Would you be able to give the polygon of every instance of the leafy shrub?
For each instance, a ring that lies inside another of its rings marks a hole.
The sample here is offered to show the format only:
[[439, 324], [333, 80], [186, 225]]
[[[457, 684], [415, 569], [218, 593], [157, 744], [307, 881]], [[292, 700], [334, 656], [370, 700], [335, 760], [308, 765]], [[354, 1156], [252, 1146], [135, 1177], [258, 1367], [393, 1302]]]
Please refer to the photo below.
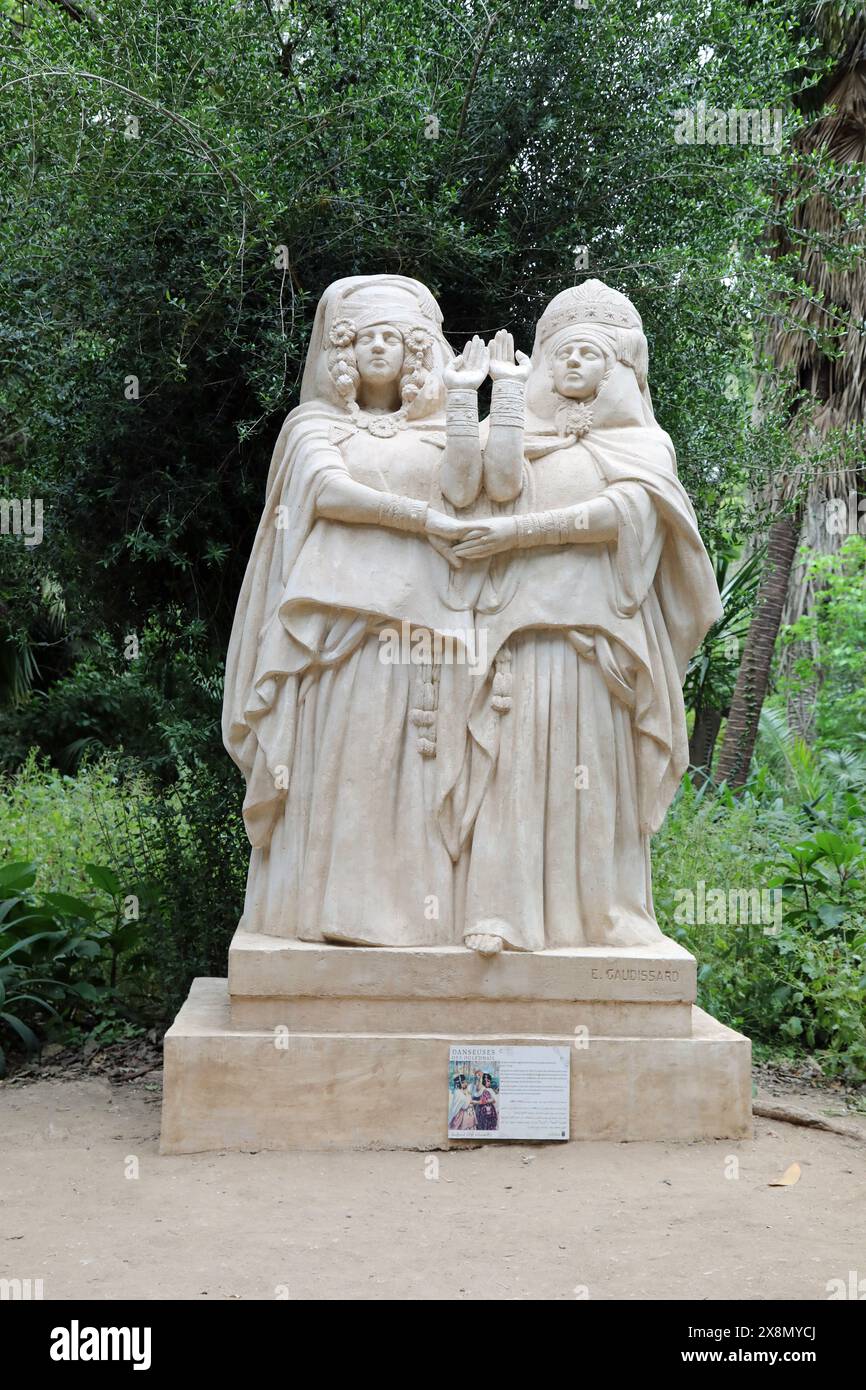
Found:
[[195, 975], [225, 975], [228, 947], [242, 911], [249, 849], [241, 815], [242, 785], [238, 774], [226, 756], [219, 764], [181, 764], [176, 784], [153, 799], [140, 816], [134, 804], [115, 839], [117, 873], [144, 880], [153, 887], [140, 952], [141, 986], [156, 1020], [169, 1023], [185, 998]]
[[[4, 778], [5, 797], [0, 798], [0, 835], [11, 859], [28, 860], [45, 907], [76, 904], [80, 930], [100, 942], [100, 977], [110, 989], [113, 978], [117, 987], [102, 999], [106, 1016], [119, 1023], [130, 1018], [152, 1026], [169, 1022], [179, 1007], [195, 974], [225, 975], [228, 944], [242, 911], [249, 848], [240, 812], [243, 783], [225, 755], [212, 767], [203, 763], [181, 764], [172, 787], [160, 786], [142, 772], [131, 772], [129, 759], [102, 759], [98, 764], [84, 765], [74, 777], [40, 764], [32, 753], [18, 775]], [[108, 900], [123, 922], [124, 901], [129, 893], [139, 897], [140, 919], [133, 930], [108, 938], [104, 936]], [[77, 1028], [93, 1021], [66, 1011], [62, 1017]]]
[[16, 775], [0, 776], [0, 841], [4, 855], [13, 861], [32, 862], [36, 867], [36, 887], [63, 892], [88, 900], [95, 900], [96, 889], [84, 866], [89, 863], [115, 862], [119, 832], [134, 809], [137, 819], [148, 819], [155, 794], [149, 780], [141, 773], [122, 766], [116, 759], [83, 764], [74, 775], [64, 774], [37, 757], [33, 749]]
[[807, 551], [807, 574], [815, 589], [814, 608], [781, 632], [783, 642], [796, 645], [797, 659], [785, 689], [792, 695], [807, 693], [815, 699], [815, 732], [819, 745], [839, 749], [866, 743], [866, 537], [855, 535], [848, 537], [839, 551], [831, 555]]
[[122, 752], [128, 766], [154, 774], [161, 782], [174, 780], [179, 759], [224, 757], [220, 749], [219, 722], [222, 687], [221, 667], [207, 648], [203, 626], [198, 621], [184, 621], [176, 608], [159, 617], [150, 617], [140, 634], [133, 631], [114, 637], [104, 632], [94, 636], [72, 670], [44, 690], [34, 689], [26, 698], [0, 714], [0, 763], [10, 771], [22, 765], [33, 747], [61, 768], [73, 772], [83, 760], [95, 760], [109, 751]]
[[101, 899], [98, 905], [58, 891], [35, 895], [36, 865], [10, 862], [0, 869], [0, 1075], [5, 1071], [6, 1058], [2, 1040], [11, 1036], [32, 1052], [40, 1046], [35, 1029], [52, 1020], [66, 1029], [75, 1022], [104, 1023], [111, 1017], [118, 999], [118, 978], [121, 956], [131, 957], [140, 939], [139, 900], [147, 891], [140, 886], [136, 895], [127, 895], [111, 870], [91, 864], [85, 868]]
[[[793, 807], [775, 792], [765, 767], [738, 800], [726, 790], [696, 789], [687, 778], [654, 844], [656, 909], [662, 929], [693, 952], [698, 960], [699, 1003], [712, 1014], [765, 1045], [790, 1051], [805, 1047], [820, 1054], [825, 1070], [866, 1078], [866, 891], [859, 871], [863, 863], [863, 802], [846, 787], [836, 786], [813, 754], [805, 762], [812, 792], [822, 787], [814, 799]], [[780, 895], [781, 920], [730, 920], [730, 912], [721, 921], [688, 919], [681, 909], [684, 892], [692, 892], [703, 882], [707, 899], [712, 889], [730, 903], [731, 896], [752, 890]]]

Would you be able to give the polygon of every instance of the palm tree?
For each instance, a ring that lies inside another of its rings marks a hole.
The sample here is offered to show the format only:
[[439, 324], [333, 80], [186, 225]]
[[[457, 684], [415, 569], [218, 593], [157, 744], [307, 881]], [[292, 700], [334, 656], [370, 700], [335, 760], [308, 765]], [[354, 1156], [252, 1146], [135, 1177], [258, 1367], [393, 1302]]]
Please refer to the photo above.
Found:
[[710, 774], [716, 740], [723, 720], [729, 710], [736, 676], [736, 658], [749, 626], [749, 617], [754, 605], [764, 557], [763, 548], [759, 548], [737, 566], [735, 553], [723, 552], [716, 558], [714, 566], [723, 606], [723, 615], [710, 630], [689, 665], [684, 684], [684, 696], [687, 710], [694, 715], [689, 745], [689, 761], [698, 782], [706, 781]]
[[[795, 327], [780, 317], [772, 321], [766, 351], [776, 369], [792, 378], [814, 405], [807, 431], [796, 413], [790, 422], [805, 462], [818, 443], [833, 431], [850, 432], [866, 421], [866, 266], [861, 255], [839, 259], [839, 251], [860, 244], [860, 229], [844, 225], [837, 194], [863, 209], [863, 164], [866, 159], [866, 17], [861, 6], [841, 0], [821, 0], [812, 16], [826, 51], [833, 56], [833, 70], [796, 100], [808, 121], [797, 135], [797, 147], [810, 159], [819, 156], [822, 167], [832, 172], [827, 192], [813, 191], [800, 202], [796, 187], [785, 194], [794, 203], [789, 234], [776, 234], [774, 252], [778, 256], [799, 256], [801, 281], [809, 289], [794, 308]], [[782, 479], [775, 500], [775, 516], [768, 533], [766, 563], [743, 653], [719, 761], [717, 777], [736, 787], [747, 779], [762, 707], [769, 685], [774, 648], [783, 616], [793, 622], [812, 600], [804, 572], [794, 570], [799, 541], [825, 549], [839, 543], [826, 526], [826, 500], [858, 493], [858, 473], [845, 461], [816, 474], [801, 501], [802, 478]], [[835, 356], [826, 346], [827, 329], [834, 326], [841, 331], [841, 350]], [[799, 729], [808, 730], [808, 700], [790, 712]]]

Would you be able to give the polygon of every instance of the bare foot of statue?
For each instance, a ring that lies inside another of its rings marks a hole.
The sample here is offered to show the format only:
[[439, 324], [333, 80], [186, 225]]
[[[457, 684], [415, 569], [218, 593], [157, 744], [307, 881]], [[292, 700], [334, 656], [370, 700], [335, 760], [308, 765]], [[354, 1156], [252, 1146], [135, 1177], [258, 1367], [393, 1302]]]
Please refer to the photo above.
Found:
[[497, 934], [483, 932], [469, 933], [464, 939], [464, 943], [467, 949], [474, 950], [483, 955], [492, 955], [501, 951], [504, 945], [503, 938]]

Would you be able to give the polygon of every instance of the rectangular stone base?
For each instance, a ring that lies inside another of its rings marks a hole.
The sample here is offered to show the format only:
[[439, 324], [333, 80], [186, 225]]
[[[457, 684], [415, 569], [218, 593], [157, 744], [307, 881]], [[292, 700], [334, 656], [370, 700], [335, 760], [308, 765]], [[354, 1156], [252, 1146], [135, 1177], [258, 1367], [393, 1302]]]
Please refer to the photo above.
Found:
[[232, 1027], [261, 1031], [283, 1026], [293, 1033], [376, 1033], [473, 1035], [495, 1033], [575, 1035], [576, 1031], [605, 1036], [688, 1037], [696, 989], [696, 962], [690, 952], [664, 937], [652, 946], [620, 950], [596, 946], [528, 953], [506, 951], [486, 958], [460, 947], [382, 948], [310, 943], [237, 930], [228, 953]]
[[[692, 1006], [688, 1036], [589, 1036], [576, 1039], [573, 1027], [560, 1034], [522, 1028], [511, 1032], [392, 1031], [338, 1028], [336, 1015], [327, 1029], [288, 1031], [278, 1017], [268, 1026], [243, 1027], [233, 1015], [227, 980], [195, 979], [187, 1001], [166, 1036], [161, 1150], [167, 1154], [208, 1150], [309, 1149], [436, 1149], [462, 1146], [447, 1139], [449, 1044], [465, 1042], [480, 1045], [570, 1045], [572, 1058], [571, 1139], [681, 1140], [748, 1137], [751, 1132], [750, 1042]], [[630, 1002], [668, 1007], [684, 1003], [676, 982], [662, 980], [664, 999], [645, 997], [659, 982], [644, 980]], [[506, 971], [514, 975], [521, 996], [519, 972], [534, 968], [515, 953], [515, 965], [502, 956], [497, 987], [501, 991]], [[483, 992], [484, 970], [468, 953], [460, 951], [455, 970], [476, 972], [479, 991]], [[636, 981], [621, 977], [608, 982], [614, 996], [605, 1002], [620, 1005]], [[271, 1000], [274, 989], [274, 974], [261, 974], [259, 997], [246, 985], [245, 999]], [[561, 972], [553, 970], [549, 993], [562, 995]], [[356, 997], [365, 993], [356, 973], [346, 983]], [[466, 981], [461, 978], [449, 988], [466, 998]], [[357, 966], [365, 948], [347, 948]], [[573, 983], [560, 998], [549, 1003], [567, 1004]], [[295, 997], [312, 998], [312, 986]], [[341, 948], [310, 948], [320, 954]], [[604, 973], [596, 982], [606, 989]]]
[[624, 948], [589, 946], [533, 952], [506, 951], [487, 957], [461, 947], [375, 947], [299, 941], [237, 929], [229, 947], [228, 985], [232, 997], [415, 999], [419, 1000], [474, 999], [503, 1000], [694, 1002], [696, 986], [696, 960], [682, 945], [662, 936], [653, 945]]

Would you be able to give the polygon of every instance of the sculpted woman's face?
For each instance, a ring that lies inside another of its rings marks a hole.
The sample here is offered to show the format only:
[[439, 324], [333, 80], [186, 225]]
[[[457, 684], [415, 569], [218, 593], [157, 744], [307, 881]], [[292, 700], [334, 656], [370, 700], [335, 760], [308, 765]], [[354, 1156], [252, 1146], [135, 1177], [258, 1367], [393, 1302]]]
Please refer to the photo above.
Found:
[[354, 345], [355, 360], [362, 383], [380, 387], [394, 383], [399, 379], [403, 364], [404, 348], [402, 334], [394, 327], [386, 323], [363, 328], [356, 335]]
[[586, 400], [595, 395], [607, 367], [607, 361], [600, 347], [593, 342], [582, 340], [577, 334], [557, 346], [552, 356], [551, 366], [554, 386], [559, 395], [570, 399]]

